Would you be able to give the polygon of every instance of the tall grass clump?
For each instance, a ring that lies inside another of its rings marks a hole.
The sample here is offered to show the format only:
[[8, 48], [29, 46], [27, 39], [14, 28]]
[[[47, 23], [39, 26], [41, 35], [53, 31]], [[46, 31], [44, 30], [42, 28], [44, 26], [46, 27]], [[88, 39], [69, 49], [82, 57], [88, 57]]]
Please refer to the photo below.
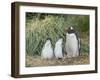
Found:
[[[86, 27], [88, 26], [87, 21], [88, 21], [86, 16], [76, 16], [72, 15], [74, 16], [67, 15], [49, 14], [33, 13], [26, 13], [26, 29], [25, 33], [26, 37], [25, 36], [26, 44], [26, 53], [32, 55], [40, 55], [44, 44], [45, 43], [47, 38], [51, 38], [52, 42], [52, 45], [54, 49], [55, 42], [60, 38], [58, 37], [62, 37], [65, 42], [65, 40], [66, 36], [64, 35], [66, 34], [65, 29], [69, 27], [70, 26], [77, 26], [76, 28], [80, 30], [79, 27], [80, 29], [80, 25], [85, 27], [82, 29], [84, 31], [82, 32], [87, 32], [88, 30], [88, 28], [84, 29]], [[82, 19], [83, 21], [80, 23], [79, 21]], [[87, 48], [86, 46], [84, 47], [83, 45], [83, 48]], [[79, 18], [80, 20], [76, 19]]]

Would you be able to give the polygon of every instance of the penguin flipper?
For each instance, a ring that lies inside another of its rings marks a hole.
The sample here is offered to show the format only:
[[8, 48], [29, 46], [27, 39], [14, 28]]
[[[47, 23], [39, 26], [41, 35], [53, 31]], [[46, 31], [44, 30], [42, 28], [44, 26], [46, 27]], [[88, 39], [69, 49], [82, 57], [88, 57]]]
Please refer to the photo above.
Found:
[[79, 37], [78, 39], [78, 43], [79, 51], [79, 55], [82, 55], [80, 54], [81, 46], [81, 41]]
[[80, 38], [78, 38], [79, 44], [78, 45], [80, 50], [80, 45], [81, 47], [80, 43], [80, 41], [81, 43]]

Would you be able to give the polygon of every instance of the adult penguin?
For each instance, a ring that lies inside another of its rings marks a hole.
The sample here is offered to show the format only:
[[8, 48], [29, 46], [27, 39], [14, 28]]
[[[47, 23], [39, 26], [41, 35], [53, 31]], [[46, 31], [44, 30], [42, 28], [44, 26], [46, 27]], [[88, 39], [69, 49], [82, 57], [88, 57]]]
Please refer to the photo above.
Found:
[[73, 27], [69, 27], [69, 29], [67, 31], [66, 36], [66, 40], [65, 49], [67, 53], [67, 56], [68, 58], [77, 57], [80, 55], [80, 39], [77, 34]]

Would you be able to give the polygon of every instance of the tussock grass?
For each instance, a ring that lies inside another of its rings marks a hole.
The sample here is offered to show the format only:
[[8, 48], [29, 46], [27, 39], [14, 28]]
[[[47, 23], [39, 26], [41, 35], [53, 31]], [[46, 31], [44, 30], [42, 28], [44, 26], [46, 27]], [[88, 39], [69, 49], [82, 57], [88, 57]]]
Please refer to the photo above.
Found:
[[[40, 55], [41, 53], [42, 48], [44, 44], [45, 43], [47, 38], [51, 38], [52, 42], [52, 45], [54, 49], [55, 42], [60, 38], [58, 37], [62, 37], [65, 43], [65, 36], [66, 38], [65, 33], [66, 35], [65, 29], [69, 27], [70, 26], [75, 26], [76, 29], [79, 33], [82, 41], [80, 42], [82, 43], [81, 47], [81, 49], [82, 47], [81, 52], [88, 53], [89, 51], [88, 40], [84, 40], [89, 37], [89, 35], [85, 33], [87, 32], [88, 34], [88, 29], [89, 24], [88, 21], [89, 17], [87, 16], [83, 16], [79, 15], [81, 16], [73, 15], [53, 15], [49, 14], [51, 15], [48, 14], [42, 15], [42, 19], [41, 17], [41, 13], [40, 13], [37, 15], [33, 13], [32, 15], [32, 12], [30, 16], [29, 14], [31, 13], [26, 13], [26, 29], [25, 33], [26, 47], [26, 54], [31, 55]], [[83, 34], [84, 32], [85, 34]]]

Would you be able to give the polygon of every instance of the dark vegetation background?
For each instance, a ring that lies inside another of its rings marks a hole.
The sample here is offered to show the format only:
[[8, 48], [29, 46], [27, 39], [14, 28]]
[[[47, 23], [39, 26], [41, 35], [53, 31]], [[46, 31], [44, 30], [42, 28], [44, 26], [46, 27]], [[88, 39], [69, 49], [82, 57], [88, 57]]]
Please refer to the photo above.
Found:
[[88, 55], [89, 49], [89, 44], [88, 40], [89, 36], [89, 16], [87, 15], [78, 15], [62, 14], [52, 14], [36, 13], [31, 13], [27, 12], [26, 15], [26, 29], [25, 33], [26, 37], [26, 54], [33, 55], [40, 55], [41, 53], [42, 48], [47, 38], [51, 38], [53, 46], [54, 48], [55, 43], [58, 39], [59, 37], [63, 37], [64, 41], [65, 41], [66, 36], [65, 36], [66, 34], [65, 29], [71, 26], [73, 26], [75, 28], [79, 35], [81, 39], [81, 52], [87, 53]]

